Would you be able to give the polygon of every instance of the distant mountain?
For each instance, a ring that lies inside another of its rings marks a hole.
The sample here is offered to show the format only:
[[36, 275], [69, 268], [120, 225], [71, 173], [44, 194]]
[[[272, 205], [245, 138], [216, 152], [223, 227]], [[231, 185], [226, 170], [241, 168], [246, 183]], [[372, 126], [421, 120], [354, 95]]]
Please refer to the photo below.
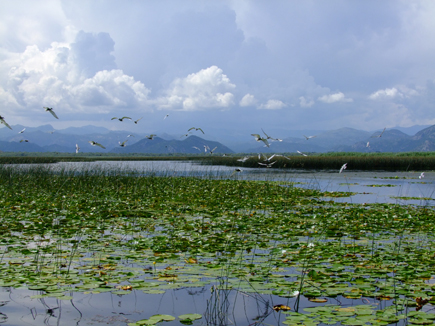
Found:
[[[430, 126], [423, 129], [419, 126], [396, 129], [387, 129], [380, 137], [375, 137], [383, 131], [368, 132], [351, 128], [344, 128], [327, 131], [285, 130], [281, 129], [273, 130], [265, 130], [270, 136], [284, 139], [280, 142], [276, 141], [270, 141], [270, 147], [265, 147], [262, 142], [256, 142], [253, 136], [240, 130], [231, 131], [223, 129], [219, 135], [217, 129], [207, 133], [200, 138], [194, 135], [181, 140], [180, 135], [155, 132], [158, 136], [153, 140], [146, 139], [144, 134], [135, 133], [130, 137], [126, 137], [132, 132], [126, 131], [112, 131], [106, 128], [93, 126], [72, 127], [56, 131], [50, 124], [34, 127], [27, 127], [20, 125], [14, 125], [12, 130], [0, 126], [0, 150], [5, 151], [64, 152], [75, 153], [75, 145], [79, 144], [81, 152], [106, 152], [110, 151], [118, 153], [154, 153], [158, 154], [171, 153], [183, 153], [187, 154], [204, 153], [204, 144], [212, 148], [217, 147], [216, 153], [261, 153], [290, 153], [298, 151], [307, 152], [349, 151], [370, 152], [435, 151], [435, 126]], [[101, 143], [106, 149], [92, 146], [87, 142], [91, 140]], [[411, 130], [419, 130], [413, 136], [406, 133]], [[251, 131], [264, 136], [261, 129]], [[123, 148], [118, 145], [127, 140], [126, 146]], [[19, 143], [23, 139], [28, 139], [30, 143]], [[306, 140], [304, 136], [317, 136]], [[18, 133], [25, 128], [24, 134]], [[200, 151], [192, 147], [198, 147]]]
[[[130, 146], [113, 148], [110, 152], [115, 153], [153, 153], [160, 154], [175, 153], [192, 154], [205, 153], [204, 146], [209, 146], [212, 150], [216, 147], [214, 153], [233, 153], [233, 151], [219, 142], [205, 140], [199, 137], [193, 135], [183, 140], [165, 140], [156, 136], [153, 140], [145, 138]], [[199, 148], [199, 150], [194, 148], [195, 147]]]
[[[410, 136], [398, 130], [393, 129], [384, 131], [381, 137], [375, 137], [380, 134], [380, 132], [374, 133], [371, 137], [364, 140], [365, 141], [358, 142], [350, 146], [343, 146], [337, 149], [337, 151], [346, 151], [369, 152], [403, 152], [426, 151], [435, 151], [435, 126], [431, 126], [420, 131], [415, 136]], [[367, 141], [369, 145], [367, 148]]]

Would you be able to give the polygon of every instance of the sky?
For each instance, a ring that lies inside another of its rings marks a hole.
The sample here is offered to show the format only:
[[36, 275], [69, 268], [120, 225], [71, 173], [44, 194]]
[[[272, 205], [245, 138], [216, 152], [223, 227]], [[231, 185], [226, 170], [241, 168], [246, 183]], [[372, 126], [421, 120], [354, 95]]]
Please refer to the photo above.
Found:
[[[270, 134], [279, 129], [275, 137], [285, 137], [285, 130], [331, 130], [347, 127], [370, 131], [397, 126], [432, 125], [435, 121], [435, 1], [389, 0], [317, 0], [253, 1], [137, 0], [38, 0], [0, 0], [0, 115], [11, 125], [37, 126], [49, 123], [57, 129], [94, 125], [116, 130], [180, 132], [191, 127], [245, 133], [259, 133], [261, 127]], [[44, 111], [43, 106], [54, 108], [59, 120]], [[111, 120], [125, 115], [140, 122]]]

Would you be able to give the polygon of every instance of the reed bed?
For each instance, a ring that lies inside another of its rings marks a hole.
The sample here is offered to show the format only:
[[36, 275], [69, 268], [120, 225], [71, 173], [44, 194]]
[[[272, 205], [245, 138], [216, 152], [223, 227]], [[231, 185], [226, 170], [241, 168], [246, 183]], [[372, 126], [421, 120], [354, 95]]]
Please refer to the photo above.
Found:
[[[435, 166], [435, 156], [431, 155], [426, 156], [414, 155], [407, 156], [369, 155], [340, 155], [318, 155], [302, 156], [274, 157], [272, 161], [275, 161], [272, 168], [298, 169], [319, 170], [339, 170], [344, 163], [347, 163], [347, 170], [372, 171], [408, 171], [413, 170], [422, 171], [433, 170]], [[243, 162], [237, 161], [243, 157], [219, 157], [215, 156], [204, 159], [203, 164], [232, 166], [256, 168], [260, 167], [259, 162], [264, 163], [264, 159], [255, 155]]]

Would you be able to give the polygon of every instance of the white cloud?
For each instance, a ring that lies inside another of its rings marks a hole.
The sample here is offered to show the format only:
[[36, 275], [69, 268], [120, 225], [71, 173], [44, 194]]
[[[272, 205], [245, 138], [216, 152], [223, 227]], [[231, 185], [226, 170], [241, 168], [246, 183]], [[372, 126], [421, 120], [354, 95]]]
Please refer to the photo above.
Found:
[[311, 98], [307, 99], [303, 96], [302, 96], [300, 97], [299, 98], [300, 102], [300, 106], [306, 108], [312, 107], [313, 106], [315, 102]]
[[349, 98], [346, 98], [344, 94], [342, 92], [338, 92], [338, 93], [331, 94], [322, 96], [318, 98], [319, 101], [330, 104], [332, 103], [339, 102], [353, 102], [353, 99]]
[[276, 110], [281, 109], [286, 106], [286, 104], [279, 100], [277, 100], [271, 99], [273, 100], [268, 100], [265, 104], [261, 104], [258, 108], [259, 109]]
[[385, 98], [396, 98], [394, 97], [400, 96], [401, 98], [402, 94], [395, 88], [386, 88], [388, 89], [380, 90], [379, 90], [373, 93], [368, 97], [373, 100]]
[[[148, 100], [149, 91], [142, 83], [127, 75], [121, 70], [116, 68], [113, 56], [109, 53], [113, 50], [113, 42], [108, 34], [95, 34], [80, 32], [74, 44], [53, 42], [46, 50], [41, 50], [35, 45], [27, 46], [24, 52], [10, 55], [3, 63], [2, 71], [7, 72], [0, 82], [0, 104], [8, 107], [15, 112], [28, 112], [29, 108], [36, 111], [44, 106], [48, 106], [86, 113], [94, 113], [88, 107], [105, 107], [106, 112], [116, 107], [135, 108], [142, 107]], [[105, 66], [113, 69], [102, 70]]]
[[232, 92], [236, 87], [218, 66], [211, 66], [196, 73], [192, 73], [185, 78], [178, 78], [173, 81], [167, 93], [166, 97], [158, 99], [158, 104], [160, 108], [188, 111], [193, 111], [214, 108], [227, 108], [234, 104], [234, 95]]
[[370, 95], [369, 94], [369, 99], [374, 100], [389, 99], [410, 97], [412, 96], [419, 95], [417, 91], [404, 86], [399, 86], [397, 89], [396, 87], [390, 88], [382, 89], [375, 92]]
[[255, 106], [258, 102], [255, 97], [255, 96], [248, 93], [248, 94], [245, 95], [239, 103], [240, 106], [242, 107]]

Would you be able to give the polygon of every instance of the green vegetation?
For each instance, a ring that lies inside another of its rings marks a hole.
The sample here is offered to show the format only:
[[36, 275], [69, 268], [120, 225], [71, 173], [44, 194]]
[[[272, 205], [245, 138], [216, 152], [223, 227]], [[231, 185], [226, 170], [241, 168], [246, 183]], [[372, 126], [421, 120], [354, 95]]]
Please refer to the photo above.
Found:
[[[306, 157], [293, 153], [284, 153], [288, 158], [280, 156], [274, 158], [275, 163], [272, 168], [302, 169], [325, 170], [339, 170], [344, 163], [348, 163], [347, 170], [360, 170], [369, 171], [373, 170], [390, 171], [405, 171], [416, 170], [420, 171], [433, 170], [435, 165], [435, 152], [389, 153], [365, 153], [349, 152], [347, 153], [335, 153], [313, 154]], [[59, 153], [0, 153], [0, 164], [18, 164], [41, 163], [74, 162], [109, 161], [134, 161], [157, 160], [168, 160], [199, 161], [204, 164], [215, 165], [222, 165], [244, 167], [260, 167], [258, 162], [263, 162], [263, 159], [258, 159], [258, 154], [233, 154], [225, 156], [198, 154], [192, 154], [187, 156], [184, 154], [146, 154], [142, 153], [126, 154], [104, 153], [81, 153], [77, 154]], [[245, 156], [250, 156], [250, 158], [244, 162], [236, 161]]]
[[[333, 196], [346, 196], [350, 193], [327, 193], [294, 187], [288, 182], [251, 181], [185, 177], [156, 177], [151, 172], [137, 178], [138, 171], [111, 173], [96, 171], [52, 172], [49, 168], [41, 167], [23, 171], [3, 166], [0, 170], [0, 258], [0, 286], [25, 288], [42, 292], [32, 298], [53, 297], [69, 301], [73, 292], [128, 294], [135, 290], [151, 294], [159, 294], [179, 288], [210, 287], [208, 311], [186, 311], [187, 315], [177, 317], [188, 323], [203, 316], [208, 324], [212, 320], [221, 320], [222, 300], [229, 300], [231, 291], [261, 298], [266, 295], [276, 295], [293, 310], [268, 311], [285, 316], [284, 324], [303, 324], [384, 325], [402, 320], [414, 324], [433, 323], [435, 314], [419, 311], [425, 304], [435, 304], [435, 286], [427, 281], [435, 275], [434, 209], [430, 208], [384, 204], [356, 205], [328, 200]], [[390, 304], [382, 306], [368, 304], [349, 307], [340, 304], [347, 299], [364, 299], [374, 303], [382, 300]], [[143, 325], [176, 319], [167, 315], [156, 315], [131, 325]], [[301, 308], [300, 301], [307, 297], [316, 308]]]
[[[373, 170], [392, 171], [403, 171], [416, 170], [420, 171], [427, 170], [433, 170], [435, 165], [435, 155], [395, 155], [390, 153], [389, 155], [367, 154], [352, 155], [352, 153], [333, 153], [335, 154], [314, 155], [305, 157], [303, 156], [277, 157], [272, 160], [277, 162], [273, 166], [273, 168], [303, 169], [324, 170], [339, 170], [344, 163], [347, 163], [347, 171], [354, 170], [369, 171]], [[215, 156], [207, 158], [204, 162], [208, 164], [247, 167], [259, 167], [258, 162], [264, 162], [255, 155], [244, 162], [236, 161], [241, 157], [219, 157]]]

